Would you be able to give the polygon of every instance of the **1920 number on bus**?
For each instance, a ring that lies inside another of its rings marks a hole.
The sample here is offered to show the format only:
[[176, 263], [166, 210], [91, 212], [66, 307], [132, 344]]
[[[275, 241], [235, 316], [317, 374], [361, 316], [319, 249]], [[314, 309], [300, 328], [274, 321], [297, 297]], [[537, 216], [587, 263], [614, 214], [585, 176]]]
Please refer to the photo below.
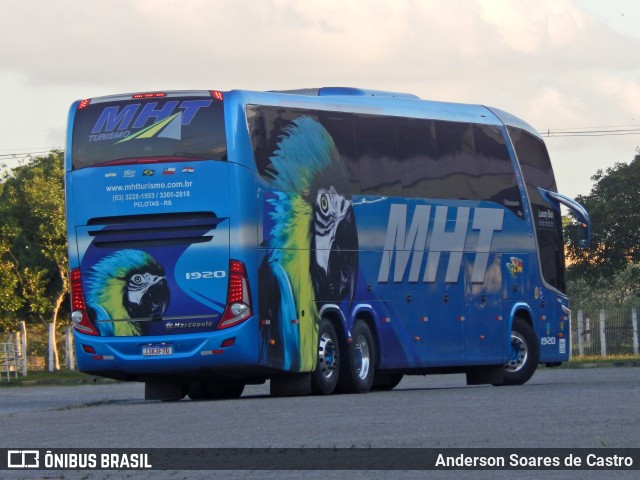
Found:
[[210, 279], [215, 278], [217, 279], [226, 277], [226, 271], [220, 270], [218, 271], [212, 271], [192, 272], [188, 272], [185, 274], [187, 280]]

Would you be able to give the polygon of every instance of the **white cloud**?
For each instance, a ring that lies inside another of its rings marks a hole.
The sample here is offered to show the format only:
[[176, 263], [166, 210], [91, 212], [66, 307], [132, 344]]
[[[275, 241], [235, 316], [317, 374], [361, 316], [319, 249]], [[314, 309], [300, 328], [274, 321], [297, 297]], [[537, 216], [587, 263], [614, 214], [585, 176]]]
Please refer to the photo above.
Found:
[[[22, 123], [3, 124], [3, 142], [21, 147], [47, 144], [63, 132], [67, 106], [76, 98], [126, 91], [173, 88], [268, 89], [340, 85], [411, 92], [428, 99], [482, 103], [510, 111], [539, 128], [553, 128], [627, 123], [633, 118], [640, 122], [640, 68], [634, 60], [640, 48], [640, 39], [614, 30], [611, 23], [580, 6], [585, 0], [259, 0], [111, 0], [103, 3], [78, 0], [0, 0], [3, 22], [0, 32], [0, 93], [3, 103], [17, 110], [13, 117], [29, 119], [29, 129]], [[53, 99], [39, 105], [37, 118], [22, 111], [35, 97]], [[625, 19], [640, 13], [637, 2], [629, 2]], [[611, 143], [623, 140], [606, 137]]]
[[517, 2], [506, 0], [484, 0], [480, 2], [483, 18], [498, 30], [505, 43], [510, 49], [525, 53], [532, 53], [549, 48], [564, 47], [580, 40], [590, 23], [587, 15], [582, 11], [576, 8], [568, 0], [542, 0], [534, 2]]

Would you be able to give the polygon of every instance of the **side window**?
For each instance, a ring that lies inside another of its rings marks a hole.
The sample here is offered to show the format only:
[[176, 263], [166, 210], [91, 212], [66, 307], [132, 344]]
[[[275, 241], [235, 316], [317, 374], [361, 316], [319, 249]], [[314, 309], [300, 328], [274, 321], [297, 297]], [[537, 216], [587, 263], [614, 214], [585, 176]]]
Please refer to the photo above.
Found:
[[479, 168], [475, 161], [475, 141], [473, 133], [473, 124], [445, 121], [435, 121], [435, 129], [439, 155], [438, 164], [441, 198], [473, 200], [480, 199], [478, 182]]
[[[347, 167], [340, 154], [334, 138], [323, 124], [317, 111], [266, 106], [248, 105], [247, 110], [247, 121], [255, 158], [257, 169], [261, 177], [279, 190], [307, 195], [321, 186], [326, 187], [331, 186], [341, 193], [351, 193], [353, 187]], [[349, 126], [338, 114], [330, 119], [324, 118], [330, 124], [335, 122], [334, 129]], [[348, 137], [339, 139], [349, 144]]]
[[402, 196], [402, 191], [399, 172], [398, 145], [394, 117], [388, 117], [364, 115], [356, 115], [354, 119], [354, 127], [360, 186], [364, 194], [392, 196]]
[[495, 126], [443, 121], [435, 121], [435, 128], [438, 154], [439, 152], [437, 170], [439, 174], [441, 198], [484, 200], [493, 201], [509, 209], [522, 218], [523, 212], [513, 166], [501, 130]]
[[307, 112], [275, 107], [257, 106], [247, 106], [247, 120], [258, 171], [261, 176], [267, 179], [273, 176], [276, 172], [270, 158], [277, 147], [278, 141], [286, 126], [291, 124], [294, 119], [305, 114], [313, 116], [313, 112]]
[[409, 197], [421, 197], [442, 198], [441, 177], [438, 148], [435, 129], [435, 124], [434, 120], [406, 118], [397, 118], [396, 123], [398, 143], [398, 152], [400, 164], [399, 172], [401, 176], [402, 196]]
[[271, 182], [285, 166], [286, 158], [275, 159], [279, 154], [279, 144], [291, 126], [301, 117], [313, 119], [329, 138], [335, 149], [339, 166], [331, 175], [331, 183], [343, 189], [341, 193], [421, 198], [483, 200], [496, 202], [523, 216], [519, 194], [512, 165], [501, 130], [497, 127], [459, 122], [285, 108], [268, 106], [247, 106], [247, 120], [258, 171], [265, 180]]
[[361, 194], [360, 179], [360, 166], [357, 158], [354, 131], [354, 114], [341, 112], [318, 111], [317, 114], [320, 122], [331, 136], [339, 153], [340, 160], [348, 177], [348, 184], [346, 193], [351, 194]]
[[522, 208], [520, 192], [515, 179], [514, 167], [508, 152], [502, 131], [498, 127], [483, 125], [474, 125], [474, 132], [477, 170], [479, 174], [479, 193], [481, 198], [495, 202], [514, 212], [519, 218], [524, 218], [524, 213]]

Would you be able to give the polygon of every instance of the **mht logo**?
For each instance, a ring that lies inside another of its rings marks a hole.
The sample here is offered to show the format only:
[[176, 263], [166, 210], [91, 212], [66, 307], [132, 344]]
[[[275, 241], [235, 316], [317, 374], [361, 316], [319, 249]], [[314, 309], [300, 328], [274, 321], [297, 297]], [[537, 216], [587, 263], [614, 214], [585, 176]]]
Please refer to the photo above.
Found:
[[[418, 283], [425, 252], [427, 252], [425, 269], [422, 281], [426, 283], [435, 282], [442, 252], [450, 252], [445, 279], [445, 283], [457, 283], [465, 249], [476, 252], [472, 270], [471, 283], [483, 283], [494, 233], [503, 229], [504, 210], [492, 208], [451, 207], [451, 212], [455, 215], [455, 219], [448, 220], [450, 208], [445, 206], [416, 205], [408, 232], [407, 228], [407, 204], [391, 204], [383, 255], [379, 270], [378, 283], [388, 283], [394, 256], [393, 283], [402, 283], [405, 279], [405, 273], [412, 255], [408, 281], [412, 283]], [[477, 231], [477, 241], [471, 250], [466, 244], [470, 230]], [[453, 229], [447, 228], [447, 224], [453, 225]]]
[[[112, 106], [104, 108], [93, 127], [89, 138], [90, 142], [116, 139], [122, 142], [137, 138], [150, 138], [155, 137], [181, 139], [181, 127], [190, 125], [200, 109], [209, 107], [213, 100], [195, 99], [193, 100], [158, 102], [150, 102], [145, 104], [137, 103], [132, 103], [123, 107], [117, 106]], [[145, 126], [150, 121], [154, 121], [151, 125]], [[140, 130], [134, 134], [130, 130]]]

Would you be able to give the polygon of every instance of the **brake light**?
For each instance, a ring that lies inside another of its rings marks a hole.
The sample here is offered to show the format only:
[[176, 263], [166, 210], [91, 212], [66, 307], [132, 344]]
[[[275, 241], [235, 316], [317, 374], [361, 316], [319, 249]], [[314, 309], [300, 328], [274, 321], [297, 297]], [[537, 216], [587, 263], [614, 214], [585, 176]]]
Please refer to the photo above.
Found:
[[229, 271], [229, 276], [226, 308], [216, 329], [225, 329], [243, 322], [249, 318], [252, 314], [249, 284], [244, 264], [236, 260], [230, 260]]
[[91, 102], [91, 99], [85, 99], [81, 101], [78, 106], [78, 109], [83, 109], [87, 107], [88, 107]]
[[147, 93], [140, 93], [132, 95], [133, 100], [134, 99], [141, 99], [160, 98], [165, 97], [168, 95], [164, 92], [149, 92]]
[[210, 91], [211, 95], [217, 100], [222, 101], [223, 99], [223, 93], [220, 91]]
[[78, 269], [73, 269], [70, 274], [71, 280], [71, 298], [72, 312], [71, 316], [73, 327], [80, 332], [91, 335], [99, 335], [99, 333], [94, 326], [88, 316], [82, 285], [80, 270]]

